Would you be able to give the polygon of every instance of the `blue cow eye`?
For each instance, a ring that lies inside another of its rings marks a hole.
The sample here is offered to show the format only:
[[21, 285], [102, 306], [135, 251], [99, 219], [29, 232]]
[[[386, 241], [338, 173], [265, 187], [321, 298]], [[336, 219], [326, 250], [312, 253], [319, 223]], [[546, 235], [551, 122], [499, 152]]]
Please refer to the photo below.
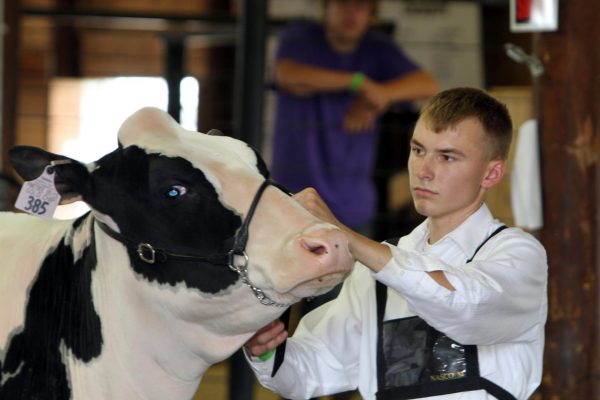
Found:
[[167, 198], [175, 198], [183, 195], [187, 193], [187, 188], [183, 186], [179, 185], [174, 185], [170, 187], [169, 187], [165, 194]]

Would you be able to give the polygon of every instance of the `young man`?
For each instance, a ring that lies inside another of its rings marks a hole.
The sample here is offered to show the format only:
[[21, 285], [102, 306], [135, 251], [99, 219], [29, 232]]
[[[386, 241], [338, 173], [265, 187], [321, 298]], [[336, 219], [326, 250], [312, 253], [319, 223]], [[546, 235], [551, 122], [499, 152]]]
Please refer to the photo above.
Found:
[[410, 234], [391, 244], [380, 244], [360, 235], [339, 223], [314, 189], [307, 189], [295, 197], [313, 213], [343, 227], [348, 233], [350, 248], [358, 262], [338, 297], [305, 316], [293, 336], [287, 340], [283, 362], [271, 379], [275, 358], [264, 355], [286, 340], [282, 322], [276, 321], [259, 331], [245, 346], [256, 375], [265, 386], [289, 398], [298, 399], [358, 388], [364, 399], [527, 399], [540, 383], [547, 307], [547, 264], [545, 250], [532, 236], [517, 228], [506, 228], [492, 216], [484, 201], [486, 191], [501, 181], [511, 140], [512, 124], [506, 108], [484, 92], [469, 88], [456, 88], [439, 93], [424, 107], [414, 131], [408, 165], [414, 207], [428, 218]]

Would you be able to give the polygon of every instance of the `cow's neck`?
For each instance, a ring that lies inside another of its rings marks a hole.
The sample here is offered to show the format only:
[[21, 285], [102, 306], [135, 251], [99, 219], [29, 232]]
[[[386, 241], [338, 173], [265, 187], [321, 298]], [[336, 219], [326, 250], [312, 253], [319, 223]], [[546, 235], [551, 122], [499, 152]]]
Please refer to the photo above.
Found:
[[79, 371], [75, 375], [87, 381], [86, 390], [100, 380], [99, 376], [110, 376], [113, 381], [112, 387], [118, 394], [142, 399], [167, 398], [191, 398], [197, 387], [205, 370], [211, 365], [226, 358], [242, 345], [254, 331], [278, 316], [282, 312], [274, 307], [267, 309], [256, 300], [248, 288], [239, 283], [216, 295], [200, 295], [198, 291], [189, 290], [182, 284], [176, 287], [165, 286], [150, 282], [139, 276], [121, 260], [128, 256], [122, 245], [98, 233], [96, 228], [96, 243], [98, 258], [98, 266], [93, 274], [92, 291], [95, 307], [101, 319], [103, 343], [102, 353], [96, 360], [85, 367], [72, 366]]

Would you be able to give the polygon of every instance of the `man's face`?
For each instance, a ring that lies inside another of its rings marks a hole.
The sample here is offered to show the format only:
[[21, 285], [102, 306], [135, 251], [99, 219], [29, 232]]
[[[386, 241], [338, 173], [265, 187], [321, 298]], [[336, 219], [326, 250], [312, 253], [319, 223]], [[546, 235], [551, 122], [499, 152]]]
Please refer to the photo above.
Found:
[[373, 7], [370, 1], [366, 0], [329, 0], [327, 5], [325, 19], [328, 32], [337, 40], [354, 43], [359, 41], [364, 33], [369, 28], [373, 14]]
[[[469, 118], [462, 121], [455, 126], [437, 133], [430, 129], [424, 121], [418, 120], [411, 142], [411, 151], [408, 164], [411, 192], [416, 210], [423, 215], [439, 221], [459, 222], [478, 209], [483, 199], [486, 189], [494, 185], [497, 181], [490, 178], [490, 174], [494, 175], [500, 172], [500, 179], [504, 170], [502, 160], [489, 160], [487, 149], [488, 143], [481, 125], [475, 118]], [[502, 164], [501, 172], [497, 167], [498, 163]]]

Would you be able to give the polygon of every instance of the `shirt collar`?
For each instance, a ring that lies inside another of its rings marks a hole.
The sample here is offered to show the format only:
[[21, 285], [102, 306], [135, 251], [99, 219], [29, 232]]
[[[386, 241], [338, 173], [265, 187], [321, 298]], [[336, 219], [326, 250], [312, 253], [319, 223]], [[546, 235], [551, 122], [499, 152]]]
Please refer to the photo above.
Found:
[[[451, 240], [459, 246], [467, 258], [470, 258], [483, 240], [489, 236], [491, 230], [494, 225], [494, 219], [489, 209], [483, 202], [479, 209], [468, 217], [463, 223], [440, 239], [439, 243], [447, 240]], [[426, 220], [418, 226], [407, 239], [409, 240], [408, 245], [414, 248], [419, 248], [419, 241], [422, 245], [427, 240], [429, 233], [428, 220]]]
[[493, 217], [489, 209], [485, 203], [482, 203], [479, 209], [465, 220], [461, 225], [447, 235], [459, 245], [465, 253], [466, 256], [470, 258], [479, 246], [489, 235], [489, 233], [494, 223]]

